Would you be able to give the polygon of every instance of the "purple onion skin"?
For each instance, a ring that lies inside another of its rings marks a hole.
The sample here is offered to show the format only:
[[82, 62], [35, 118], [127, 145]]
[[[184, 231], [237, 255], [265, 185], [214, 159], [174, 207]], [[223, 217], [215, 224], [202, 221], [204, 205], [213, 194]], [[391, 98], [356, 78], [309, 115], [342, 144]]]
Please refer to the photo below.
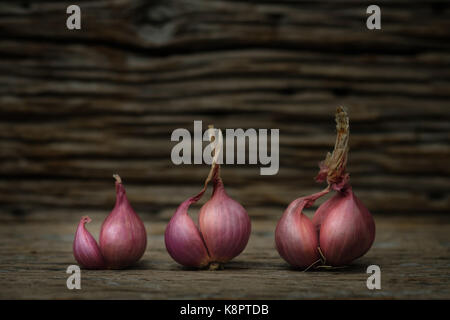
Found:
[[90, 233], [85, 229], [85, 224], [91, 222], [91, 218], [87, 217], [82, 217], [77, 228], [73, 245], [73, 253], [75, 258], [81, 267], [88, 269], [101, 269], [105, 268], [105, 263], [103, 258], [99, 247], [96, 241]]
[[340, 198], [340, 197], [333, 196], [322, 204], [318, 208], [314, 214], [312, 221], [313, 224], [319, 236], [320, 234], [320, 229], [322, 224], [324, 220], [327, 216], [331, 209], [332, 208], [339, 202]]
[[166, 247], [171, 257], [180, 264], [188, 267], [203, 268], [216, 263], [225, 263], [237, 256], [244, 250], [249, 239], [251, 228], [250, 219], [245, 210], [240, 204], [230, 198], [226, 193], [221, 179], [216, 177], [214, 180], [214, 190], [211, 199], [202, 206], [199, 216], [199, 229], [188, 215], [188, 209], [191, 204], [198, 201], [206, 190], [204, 189], [197, 195], [187, 200], [180, 205], [166, 228], [165, 235], [165, 241]]
[[275, 232], [275, 242], [277, 250], [282, 258], [292, 266], [300, 268], [307, 268], [316, 262], [320, 259], [319, 254], [317, 249], [319, 245], [317, 233], [310, 219], [302, 213], [305, 203], [303, 197], [292, 202], [285, 211], [282, 217], [278, 223]]
[[119, 182], [116, 181], [116, 204], [112, 211], [102, 224], [100, 236], [100, 248], [108, 268], [115, 269], [125, 268], [134, 264], [142, 257], [145, 251], [147, 243], [147, 237], [145, 228], [142, 221], [132, 208], [127, 198], [124, 186]]
[[241, 253], [245, 248], [248, 242], [251, 231], [251, 224], [250, 219], [245, 209], [237, 202], [229, 197], [226, 192], [222, 181], [219, 177], [213, 180], [214, 186], [213, 196], [202, 207], [199, 214], [199, 227], [210, 256], [212, 262], [226, 263]]
[[328, 203], [326, 213], [322, 213], [322, 221], [320, 229], [320, 247], [328, 265], [335, 266], [343, 266], [362, 256], [369, 250], [373, 243], [375, 238], [375, 224], [372, 216], [368, 210], [354, 194], [350, 186], [349, 188], [337, 193], [331, 200], [332, 206]]
[[210, 261], [206, 248], [200, 233], [196, 225], [188, 214], [188, 209], [191, 204], [196, 201], [195, 196], [183, 202], [178, 208], [166, 228], [165, 233], [165, 244], [168, 252], [173, 259], [180, 264], [188, 267], [199, 268], [206, 267]]

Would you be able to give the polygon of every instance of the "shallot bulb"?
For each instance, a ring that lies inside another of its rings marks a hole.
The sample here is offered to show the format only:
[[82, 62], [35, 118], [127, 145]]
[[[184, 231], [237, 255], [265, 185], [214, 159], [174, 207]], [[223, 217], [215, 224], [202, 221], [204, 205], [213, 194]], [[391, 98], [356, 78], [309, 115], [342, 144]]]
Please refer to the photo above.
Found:
[[116, 181], [115, 185], [116, 189], [116, 202], [114, 208], [102, 224], [100, 235], [99, 246], [93, 237], [85, 228], [85, 224], [92, 220], [88, 217], [83, 217], [80, 222], [75, 237], [73, 247], [74, 257], [82, 267], [89, 269], [101, 269], [105, 268], [116, 269], [124, 268], [133, 265], [141, 258], [145, 251], [147, 243], [146, 231], [143, 222], [134, 211], [129, 202], [126, 195], [125, 189], [119, 176], [114, 174]]
[[[320, 170], [316, 179], [319, 183], [325, 181], [329, 184], [325, 190], [319, 193], [293, 201], [284, 214], [279, 223], [276, 230], [276, 242], [279, 253], [287, 262], [296, 267], [309, 267], [316, 264], [317, 253], [312, 249], [315, 245], [322, 264], [335, 267], [345, 265], [362, 256], [369, 250], [375, 240], [375, 224], [372, 216], [368, 210], [355, 195], [349, 182], [349, 175], [346, 171], [346, 166], [348, 154], [349, 124], [348, 116], [341, 106], [336, 111], [337, 137], [333, 153], [328, 153], [326, 159], [319, 164]], [[315, 213], [312, 222], [300, 212], [303, 208], [311, 205], [313, 201], [333, 190], [337, 194], [322, 204]], [[305, 205], [294, 205], [307, 201]]]
[[[251, 231], [250, 219], [245, 209], [237, 202], [227, 195], [219, 172], [219, 165], [213, 160], [212, 168], [201, 192], [195, 196], [188, 199], [180, 205], [171, 219], [165, 231], [165, 243], [168, 252], [173, 259], [180, 264], [187, 267], [202, 268], [208, 267], [212, 270], [220, 268], [227, 262], [239, 255], [245, 248], [248, 242]], [[211, 197], [202, 207], [199, 214], [199, 222], [198, 227], [188, 214], [188, 207], [200, 199], [206, 190], [208, 183], [213, 180], [213, 192]], [[218, 154], [214, 154], [216, 160]]]
[[165, 231], [165, 242], [168, 252], [173, 259], [180, 264], [187, 267], [201, 268], [208, 267], [212, 269], [220, 268], [227, 262], [239, 255], [245, 248], [248, 242], [251, 231], [250, 219], [246, 211], [241, 205], [226, 194], [223, 183], [216, 171], [213, 181], [213, 193], [210, 199], [200, 208], [199, 221], [199, 228], [188, 214], [188, 209], [191, 204], [197, 202], [206, 190], [207, 181], [204, 189], [197, 195], [185, 201], [180, 205], [171, 219]]
[[85, 224], [91, 222], [91, 219], [87, 216], [81, 217], [81, 219], [77, 228], [74, 242], [73, 243], [73, 250], [74, 256], [80, 265], [86, 269], [102, 269], [105, 267], [105, 263], [99, 247], [96, 241], [90, 233], [85, 229]]
[[237, 202], [228, 196], [225, 190], [221, 177], [213, 179], [214, 190], [211, 198], [202, 206], [199, 216], [199, 226], [206, 246], [208, 250], [211, 262], [225, 263], [237, 256], [244, 250], [248, 242], [251, 231], [251, 226], [250, 219], [245, 209]]
[[[334, 266], [340, 266], [348, 264], [354, 260], [364, 255], [371, 247], [375, 237], [375, 224], [372, 216], [368, 210], [358, 198], [354, 195], [351, 186], [338, 192], [329, 200], [320, 206], [316, 212], [312, 222], [316, 224], [316, 228], [320, 226], [320, 248], [327, 264]], [[320, 218], [320, 222], [316, 215]]]
[[167, 251], [174, 260], [187, 267], [202, 268], [208, 266], [210, 262], [210, 258], [207, 251], [203, 238], [194, 222], [188, 214], [188, 209], [191, 204], [196, 202], [201, 196], [200, 194], [185, 201], [180, 205], [171, 219], [165, 230], [165, 243]]
[[129, 266], [135, 263], [141, 258], [145, 251], [147, 243], [147, 237], [145, 228], [143, 223], [139, 216], [135, 213], [128, 200], [126, 194], [125, 189], [119, 176], [115, 175], [116, 199], [115, 207], [104, 221], [101, 229], [99, 242], [101, 251], [108, 267], [113, 268], [121, 268]]
[[316, 194], [294, 200], [287, 208], [277, 225], [275, 232], [275, 242], [277, 250], [282, 258], [288, 262], [291, 266], [302, 268], [306, 268], [320, 261], [320, 256], [318, 250], [319, 243], [317, 233], [312, 222], [307, 216], [303, 214], [302, 210], [313, 205], [314, 201], [329, 191], [325, 190]]

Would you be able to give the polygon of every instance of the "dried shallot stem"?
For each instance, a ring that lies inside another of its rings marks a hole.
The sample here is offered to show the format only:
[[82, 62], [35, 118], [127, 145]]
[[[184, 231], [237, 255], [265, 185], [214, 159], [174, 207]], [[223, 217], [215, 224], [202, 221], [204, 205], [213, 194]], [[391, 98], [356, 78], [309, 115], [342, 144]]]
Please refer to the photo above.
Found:
[[321, 250], [319, 246], [318, 248], [317, 248], [320, 255], [321, 256], [322, 264], [325, 264], [326, 263], [326, 259]]
[[333, 186], [334, 189], [340, 189], [346, 185], [348, 181], [348, 173], [346, 173], [346, 166], [348, 157], [349, 125], [349, 119], [347, 114], [343, 107], [338, 107], [336, 111], [336, 123], [337, 135], [333, 153], [327, 153], [325, 160], [319, 163], [320, 170], [318, 175], [316, 177], [316, 181], [320, 182], [327, 181], [328, 185]]
[[113, 174], [113, 176], [117, 183], [122, 184], [122, 182], [121, 177], [117, 174]]
[[318, 260], [314, 262], [304, 270], [302, 271], [305, 272], [307, 271], [318, 263], [322, 261], [323, 260], [319, 259]]
[[[222, 148], [223, 142], [222, 134], [220, 130], [219, 131], [219, 140], [217, 144], [215, 145], [214, 154], [210, 170], [208, 175], [206, 179], [205, 180], [204, 185], [202, 189], [198, 194], [191, 198], [192, 199], [192, 203], [197, 202], [202, 197], [206, 190], [210, 181], [214, 178], [215, 179], [220, 179], [220, 165], [217, 163], [220, 152]], [[212, 143], [214, 136], [209, 131], [209, 138]], [[208, 125], [209, 129], [213, 129], [215, 127], [212, 125]]]
[[[219, 128], [218, 133], [219, 131], [218, 138], [218, 143], [215, 144], [215, 147], [213, 153], [213, 157], [210, 171], [205, 181], [205, 190], [207, 186], [207, 185], [211, 180], [214, 176], [215, 179], [220, 179], [220, 165], [218, 164], [218, 160], [223, 144], [223, 139], [221, 130]], [[210, 142], [211, 142], [215, 141], [216, 137], [212, 135], [211, 131], [215, 128], [212, 124], [208, 126], [209, 130], [209, 136]]]

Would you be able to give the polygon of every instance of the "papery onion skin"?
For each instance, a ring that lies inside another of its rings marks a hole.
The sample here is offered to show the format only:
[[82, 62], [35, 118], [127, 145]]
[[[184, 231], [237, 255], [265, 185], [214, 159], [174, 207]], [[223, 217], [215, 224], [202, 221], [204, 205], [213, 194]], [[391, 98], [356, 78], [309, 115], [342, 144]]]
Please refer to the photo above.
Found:
[[202, 207], [199, 214], [199, 227], [209, 253], [210, 258], [212, 262], [225, 263], [237, 256], [244, 250], [248, 242], [251, 232], [251, 224], [250, 219], [244, 207], [227, 195], [222, 181], [220, 177], [216, 177], [213, 181], [214, 185], [213, 195]]
[[323, 222], [327, 216], [330, 211], [331, 208], [336, 205], [337, 201], [338, 203], [340, 199], [340, 197], [334, 196], [329, 199], [320, 205], [314, 214], [313, 219], [312, 217], [312, 222], [316, 230], [318, 235], [320, 235], [320, 229], [322, 225]]
[[143, 255], [145, 251], [147, 243], [147, 237], [145, 228], [143, 222], [133, 209], [127, 198], [125, 189], [120, 180], [120, 178], [116, 178], [116, 201], [114, 208], [102, 224], [100, 236], [100, 248], [108, 268], [118, 269], [130, 266], [136, 263]]
[[90, 233], [85, 229], [85, 224], [91, 222], [91, 219], [87, 216], [83, 216], [80, 221], [77, 228], [73, 245], [73, 253], [75, 258], [80, 265], [82, 267], [86, 269], [101, 269], [105, 268], [105, 263], [101, 253], [101, 251], [96, 241]]
[[316, 232], [309, 218], [302, 214], [294, 214], [290, 205], [286, 210], [285, 213], [277, 225], [275, 233], [275, 241], [277, 250], [282, 258], [294, 267], [305, 268], [313, 264], [320, 258], [317, 250], [318, 244], [318, 240]]
[[296, 199], [290, 204], [283, 214], [277, 225], [275, 232], [275, 242], [277, 250], [282, 258], [294, 267], [303, 268], [307, 268], [320, 260], [320, 256], [318, 250], [319, 242], [318, 235], [310, 219], [302, 213], [302, 209], [312, 206], [315, 200], [329, 192], [326, 188], [325, 190], [309, 196]]
[[207, 266], [210, 261], [207, 250], [201, 235], [196, 225], [188, 214], [188, 209], [191, 204], [196, 201], [197, 196], [184, 201], [178, 208], [166, 228], [165, 233], [165, 244], [168, 252], [173, 259], [180, 264], [187, 267], [202, 268]]
[[326, 264], [333, 266], [343, 266], [362, 256], [369, 250], [373, 243], [375, 238], [375, 223], [373, 218], [369, 211], [363, 204], [354, 194], [350, 186], [334, 195], [327, 206], [327, 213], [322, 215], [322, 219], [319, 241], [321, 250], [326, 260]]

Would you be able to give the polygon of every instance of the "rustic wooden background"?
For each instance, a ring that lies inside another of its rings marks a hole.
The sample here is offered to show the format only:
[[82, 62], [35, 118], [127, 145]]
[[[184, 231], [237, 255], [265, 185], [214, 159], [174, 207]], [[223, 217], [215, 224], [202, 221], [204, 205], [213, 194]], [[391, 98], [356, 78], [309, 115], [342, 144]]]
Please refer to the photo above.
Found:
[[198, 191], [208, 170], [206, 165], [173, 165], [170, 160], [171, 132], [180, 127], [192, 130], [194, 119], [223, 128], [280, 128], [280, 170], [277, 176], [259, 176], [259, 166], [224, 167], [223, 177], [229, 192], [247, 207], [252, 216], [264, 216], [272, 206], [280, 212], [293, 198], [321, 188], [312, 181], [317, 171], [317, 163], [334, 144], [334, 111], [337, 105], [347, 106], [351, 119], [351, 149], [349, 166], [355, 190], [373, 213], [449, 212], [450, 108], [450, 9], [447, 1], [377, 1], [382, 8], [382, 31], [369, 31], [365, 25], [368, 1], [335, 1], [331, 3], [296, 1], [135, 1], [128, 0], [77, 1], [82, 11], [82, 31], [68, 31], [65, 26], [67, 1], [9, 1], [0, 3], [0, 209], [2, 213], [24, 216], [40, 211], [50, 214], [55, 210], [92, 208], [110, 210], [114, 198], [112, 172], [122, 176], [133, 204], [142, 215], [162, 214], [166, 219], [181, 201]]
[[[197, 0], [174, 1], [88, 0], [67, 1], [43, 0], [10, 0], [0, 2], [0, 206], [3, 297], [62, 297], [53, 287], [65, 285], [64, 267], [74, 261], [71, 255], [71, 242], [78, 219], [86, 213], [96, 218], [90, 228], [97, 237], [100, 223], [115, 203], [113, 172], [121, 175], [133, 206], [149, 227], [160, 264], [154, 261], [151, 247], [143, 263], [163, 270], [168, 265], [178, 270], [163, 249], [162, 231], [178, 204], [199, 191], [209, 169], [207, 165], [173, 165], [170, 159], [172, 131], [177, 128], [193, 129], [193, 120], [202, 120], [205, 127], [211, 123], [220, 128], [280, 128], [280, 172], [274, 176], [259, 176], [259, 166], [223, 166], [223, 178], [229, 194], [245, 206], [254, 222], [255, 238], [242, 258], [249, 261], [235, 268], [265, 272], [264, 262], [277, 261], [269, 269], [285, 266], [272, 247], [275, 223], [289, 202], [296, 198], [322, 189], [314, 181], [318, 163], [333, 146], [335, 137], [334, 112], [338, 104], [347, 107], [351, 122], [349, 169], [355, 191], [378, 220], [377, 241], [367, 263], [396, 261], [414, 269], [417, 256], [424, 252], [422, 269], [406, 270], [410, 277], [424, 276], [429, 265], [437, 266], [434, 274], [442, 276], [448, 268], [450, 195], [450, 5], [448, 1], [378, 0], [382, 10], [382, 30], [372, 32], [366, 28], [366, 8], [372, 1], [351, 0], [317, 1], [231, 1]], [[437, 286], [448, 284], [448, 278], [436, 278], [428, 289], [416, 289], [423, 283], [411, 283], [407, 293], [394, 272], [389, 277], [399, 287], [382, 297], [449, 297], [449, 292]], [[149, 294], [119, 289], [113, 297], [125, 297], [119, 292], [129, 292], [131, 297], [220, 297], [219, 292], [182, 293], [175, 284], [172, 291]], [[44, 270], [63, 282], [49, 286], [45, 295], [36, 285], [30, 292], [23, 289], [29, 285], [23, 274], [29, 271], [32, 279], [42, 279]], [[82, 31], [66, 30], [66, 7], [74, 3], [80, 5], [82, 12]], [[268, 282], [259, 295], [255, 291], [241, 297], [293, 297], [289, 285], [276, 288]], [[323, 291], [315, 297], [368, 297], [362, 282], [363, 293], [354, 293], [352, 283], [344, 293]], [[416, 214], [412, 234], [419, 236], [413, 241], [408, 236], [408, 218]], [[161, 272], [161, 286], [165, 287], [177, 274]], [[99, 287], [95, 297], [103, 297], [104, 287]], [[421, 224], [429, 226], [425, 234], [421, 232]], [[348, 281], [345, 271], [339, 281]], [[395, 247], [390, 256], [384, 251]], [[331, 289], [334, 282], [323, 282]], [[415, 240], [419, 246], [409, 250]], [[399, 268], [391, 265], [392, 272]]]

